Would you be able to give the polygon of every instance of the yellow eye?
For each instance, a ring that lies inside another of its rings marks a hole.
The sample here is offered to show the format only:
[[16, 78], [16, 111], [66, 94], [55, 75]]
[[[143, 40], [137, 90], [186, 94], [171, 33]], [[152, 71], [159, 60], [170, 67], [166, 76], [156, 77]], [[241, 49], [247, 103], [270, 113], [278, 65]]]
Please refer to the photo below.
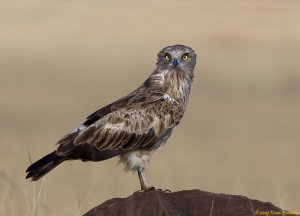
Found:
[[171, 60], [171, 58], [170, 54], [166, 54], [165, 57], [166, 60], [169, 61]]
[[186, 54], [182, 56], [182, 60], [185, 61], [187, 61], [189, 58], [190, 57]]

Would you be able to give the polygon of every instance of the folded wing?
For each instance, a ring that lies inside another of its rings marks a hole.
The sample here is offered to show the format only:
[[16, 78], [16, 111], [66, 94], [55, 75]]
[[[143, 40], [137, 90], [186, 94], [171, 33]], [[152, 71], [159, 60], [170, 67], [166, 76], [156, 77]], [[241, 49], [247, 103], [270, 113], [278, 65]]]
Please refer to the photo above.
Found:
[[[108, 108], [103, 109], [109, 113], [103, 115], [95, 113], [91, 115], [94, 119], [95, 117], [99, 118], [84, 129], [76, 131], [67, 135], [57, 143], [61, 146], [59, 146], [57, 152], [60, 155], [69, 156], [74, 158], [74, 152], [76, 152], [76, 159], [80, 158], [80, 151], [85, 152], [88, 148], [88, 152], [94, 152], [92, 153], [105, 151], [111, 153], [112, 151], [112, 155], [119, 154], [125, 151], [140, 149], [149, 149], [170, 129], [176, 126], [179, 122], [183, 114], [183, 107], [174, 101], [169, 101], [162, 97], [160, 97], [153, 101], [138, 103], [127, 103], [126, 106], [116, 106], [112, 105]], [[85, 153], [85, 160], [89, 160], [87, 154], [89, 153]]]

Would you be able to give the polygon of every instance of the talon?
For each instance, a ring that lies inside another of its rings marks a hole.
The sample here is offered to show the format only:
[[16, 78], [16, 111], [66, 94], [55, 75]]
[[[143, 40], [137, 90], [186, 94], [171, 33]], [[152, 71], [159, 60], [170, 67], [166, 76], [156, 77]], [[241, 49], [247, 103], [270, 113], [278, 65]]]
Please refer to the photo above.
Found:
[[165, 189], [164, 191], [163, 189], [163, 192], [167, 193], [171, 193], [173, 192], [169, 189]]
[[171, 193], [173, 192], [169, 189], [163, 189], [165, 190], [161, 189], [156, 189], [159, 191], [166, 193]]

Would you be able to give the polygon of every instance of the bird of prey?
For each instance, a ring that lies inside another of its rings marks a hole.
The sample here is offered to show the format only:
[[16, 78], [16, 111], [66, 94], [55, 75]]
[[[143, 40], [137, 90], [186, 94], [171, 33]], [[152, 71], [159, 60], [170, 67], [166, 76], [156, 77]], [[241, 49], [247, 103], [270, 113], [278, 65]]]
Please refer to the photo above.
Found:
[[156, 189], [149, 185], [145, 174], [145, 167], [154, 151], [166, 142], [184, 115], [193, 79], [193, 73], [196, 62], [196, 54], [191, 48], [184, 45], [174, 45], [163, 48], [157, 55], [157, 59], [156, 68], [141, 86], [126, 96], [100, 109], [88, 116], [84, 122], [77, 128], [68, 133], [61, 139], [57, 143], [57, 149], [39, 160], [28, 167], [26, 178], [30, 178], [34, 181], [39, 179], [58, 165], [67, 160], [100, 161], [108, 159], [116, 156], [120, 156], [120, 160], [125, 166], [125, 171], [137, 171], [138, 173], [142, 191], [148, 191]]

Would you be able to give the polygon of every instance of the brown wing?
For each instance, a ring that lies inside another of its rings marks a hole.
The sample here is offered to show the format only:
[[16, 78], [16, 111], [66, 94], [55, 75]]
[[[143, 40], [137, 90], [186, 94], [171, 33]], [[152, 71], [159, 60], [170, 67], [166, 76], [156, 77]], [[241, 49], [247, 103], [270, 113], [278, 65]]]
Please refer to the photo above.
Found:
[[87, 126], [91, 125], [106, 115], [112, 112], [125, 107], [129, 107], [136, 106], [141, 103], [145, 103], [146, 101], [150, 102], [154, 102], [159, 100], [164, 94], [165, 93], [155, 93], [148, 95], [150, 94], [145, 93], [145, 84], [139, 88], [126, 96], [96, 111], [87, 117], [85, 122], [81, 125]]
[[125, 151], [129, 150], [150, 148], [161, 139], [166, 133], [170, 133], [171, 129], [178, 124], [184, 112], [184, 106], [169, 98], [163, 93], [158, 93], [146, 94], [142, 91], [134, 92], [123, 98], [97, 111], [88, 117], [86, 122], [82, 125], [87, 128], [77, 130], [68, 134], [57, 142], [58, 146], [56, 153], [62, 157], [69, 159], [80, 159], [85, 161], [90, 160], [95, 161], [104, 160], [120, 154]]
[[74, 140], [74, 145], [90, 144], [99, 150], [115, 150], [119, 149], [126, 150], [131, 150], [143, 148], [149, 148], [161, 138], [168, 129], [172, 128], [178, 124], [183, 114], [183, 110], [182, 106], [175, 102], [171, 102], [161, 98], [160, 100], [149, 103], [141, 103], [137, 105], [119, 109], [110, 113], [79, 133]]

